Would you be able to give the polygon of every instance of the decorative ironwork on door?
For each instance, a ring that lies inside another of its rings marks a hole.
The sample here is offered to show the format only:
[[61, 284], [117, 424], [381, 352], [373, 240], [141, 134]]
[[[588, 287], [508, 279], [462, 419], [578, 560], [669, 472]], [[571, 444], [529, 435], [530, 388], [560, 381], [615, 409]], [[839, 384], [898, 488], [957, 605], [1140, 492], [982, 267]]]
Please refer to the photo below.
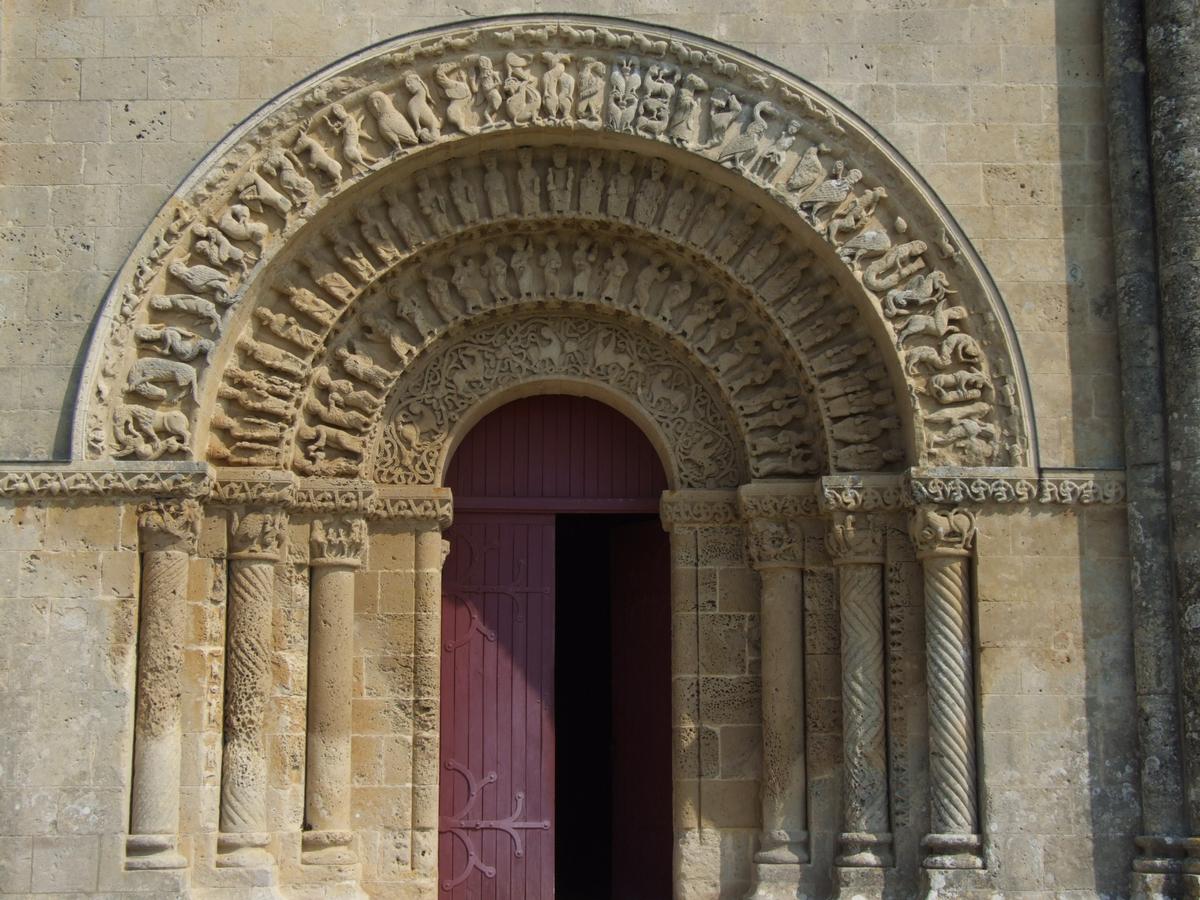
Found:
[[484, 897], [538, 900], [554, 895], [553, 793], [554, 787], [553, 679], [554, 639], [554, 519], [551, 515], [477, 514], [460, 514], [448, 535], [451, 542], [443, 590], [439, 855], [439, 887], [442, 900]]

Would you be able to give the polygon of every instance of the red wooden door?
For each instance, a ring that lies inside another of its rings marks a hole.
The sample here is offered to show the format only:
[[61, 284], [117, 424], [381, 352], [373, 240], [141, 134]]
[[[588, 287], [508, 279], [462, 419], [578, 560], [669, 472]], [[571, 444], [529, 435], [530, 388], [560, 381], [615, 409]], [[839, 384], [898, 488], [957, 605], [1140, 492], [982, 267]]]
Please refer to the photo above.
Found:
[[661, 900], [672, 896], [672, 808], [670, 658], [670, 562], [668, 536], [657, 519], [619, 525], [610, 531], [611, 640], [612, 650], [612, 750], [613, 896], [626, 900]]
[[439, 879], [441, 900], [542, 900], [554, 897], [554, 734], [553, 723], [554, 597], [554, 515], [458, 513], [448, 536], [452, 546], [444, 571], [442, 627], [441, 787], [439, 801]]

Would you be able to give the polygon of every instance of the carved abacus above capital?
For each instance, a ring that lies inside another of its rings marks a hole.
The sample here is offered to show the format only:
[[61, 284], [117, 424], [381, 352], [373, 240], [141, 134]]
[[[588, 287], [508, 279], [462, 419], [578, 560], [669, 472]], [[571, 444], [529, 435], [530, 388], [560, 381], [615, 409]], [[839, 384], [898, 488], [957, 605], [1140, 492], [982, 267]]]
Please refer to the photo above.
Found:
[[281, 560], [286, 544], [287, 515], [284, 510], [278, 508], [264, 509], [256, 508], [247, 510], [233, 509], [230, 513], [230, 531], [229, 554], [230, 559], [277, 561]]
[[310, 565], [314, 567], [327, 566], [357, 567], [361, 565], [368, 541], [367, 521], [361, 517], [336, 517], [327, 519], [319, 518], [313, 521], [310, 534]]
[[137, 511], [139, 535], [139, 544], [143, 552], [151, 550], [178, 550], [191, 554], [195, 554], [203, 512], [200, 503], [193, 499], [159, 499], [140, 505]]
[[910, 535], [917, 551], [918, 558], [942, 556], [965, 556], [970, 554], [974, 547], [976, 535], [976, 521], [974, 513], [964, 508], [944, 509], [922, 506], [914, 509], [910, 521]]
[[664, 492], [660, 504], [660, 516], [665, 530], [672, 531], [678, 528], [719, 527], [737, 524], [740, 520], [736, 496], [732, 491], [684, 489]]
[[826, 548], [834, 565], [867, 564], [882, 564], [885, 560], [885, 534], [883, 526], [876, 517], [862, 513], [835, 512], [826, 539]]

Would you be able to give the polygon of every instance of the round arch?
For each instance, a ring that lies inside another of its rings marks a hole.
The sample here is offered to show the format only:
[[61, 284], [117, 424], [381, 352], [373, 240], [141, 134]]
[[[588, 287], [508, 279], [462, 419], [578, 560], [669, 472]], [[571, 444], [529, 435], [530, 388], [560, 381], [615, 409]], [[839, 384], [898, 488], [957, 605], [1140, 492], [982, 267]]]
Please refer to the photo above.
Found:
[[[319, 427], [330, 437], [339, 426], [305, 419], [315, 372], [349, 385], [365, 406], [394, 408], [386, 392], [438, 337], [399, 331], [411, 355], [397, 353], [389, 382], [371, 383], [380, 357], [355, 352], [356, 315], [383, 274], [418, 271], [421, 254], [447, 242], [567, 214], [582, 228], [621, 225], [670, 249], [682, 264], [708, 268], [707, 279], [738, 295], [739, 313], [726, 329], [750, 362], [769, 358], [780, 366], [761, 387], [805, 400], [821, 459], [815, 471], [870, 471], [911, 465], [1024, 466], [1035, 464], [1031, 405], [1016, 340], [998, 292], [952, 218], [912, 168], [866, 124], [817, 89], [742, 52], [669, 29], [585, 16], [531, 16], [464, 23], [384, 42], [333, 65], [270, 102], [225, 139], [185, 180], [152, 223], [109, 290], [93, 340], [77, 406], [73, 452], [77, 458], [185, 458], [292, 469], [298, 456], [282, 452]], [[221, 391], [252, 391], [258, 405], [235, 423], [244, 444], [275, 447], [240, 459], [211, 452], [211, 434], [233, 420]], [[474, 223], [456, 181], [475, 182], [475, 205], [490, 204], [488, 158], [504, 159], [511, 219], [488, 207]], [[397, 217], [376, 221], [363, 204], [397, 184], [423, 240], [414, 246]], [[390, 426], [357, 409], [342, 444], [366, 449]], [[666, 207], [684, 188], [695, 193], [685, 236], [669, 232]], [[572, 156], [568, 208], [557, 209], [552, 191], [560, 152]], [[689, 238], [712, 207], [734, 213], [703, 246]], [[286, 270], [309, 308], [280, 312], [277, 277]], [[582, 185], [600, 156], [601, 206], [585, 209]], [[817, 314], [823, 340], [805, 338], [803, 323]], [[662, 200], [649, 219], [637, 211], [659, 189]], [[357, 373], [340, 364], [361, 357]], [[331, 352], [340, 365], [319, 364]]]

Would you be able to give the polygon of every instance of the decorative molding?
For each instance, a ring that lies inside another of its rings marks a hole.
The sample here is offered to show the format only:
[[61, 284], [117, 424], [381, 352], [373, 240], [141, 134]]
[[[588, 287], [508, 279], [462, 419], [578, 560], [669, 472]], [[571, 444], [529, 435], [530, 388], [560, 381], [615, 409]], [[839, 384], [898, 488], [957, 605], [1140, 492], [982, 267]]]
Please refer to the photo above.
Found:
[[947, 505], [984, 504], [1120, 505], [1125, 502], [1125, 473], [1121, 470], [1045, 470], [1040, 474], [1014, 475], [995, 470], [976, 472], [913, 469], [906, 477], [909, 502], [916, 505], [929, 504]]
[[317, 479], [301, 479], [297, 484], [289, 509], [295, 513], [368, 513], [373, 511], [377, 502], [376, 485], [372, 482]]
[[204, 497], [210, 493], [212, 480], [209, 467], [206, 463], [180, 462], [165, 464], [138, 464], [73, 462], [60, 464], [34, 463], [27, 465], [10, 465], [0, 468], [0, 498], [30, 498], [43, 499], [96, 497], [118, 499], [152, 497]]
[[368, 514], [369, 518], [402, 522], [445, 530], [452, 524], [453, 516], [452, 496], [449, 488], [438, 488], [380, 485]]
[[664, 527], [669, 531], [679, 527], [719, 527], [739, 524], [741, 520], [736, 493], [732, 491], [687, 490], [664, 491], [660, 505], [660, 514]]
[[211, 499], [214, 503], [231, 506], [284, 507], [294, 502], [296, 479], [291, 473], [265, 469], [252, 470], [246, 469], [217, 469], [217, 476], [212, 488]]
[[819, 516], [820, 511], [818, 503], [819, 481], [815, 479], [802, 481], [754, 482], [738, 488], [738, 506], [742, 517], [748, 521], [756, 518], [786, 520]]
[[909, 493], [903, 476], [832, 475], [822, 477], [820, 481], [819, 499], [822, 511], [867, 512], [887, 512], [901, 510], [910, 505]]
[[[726, 327], [743, 360], [768, 358], [786, 368], [794, 353], [814, 387], [832, 470], [867, 471], [900, 461], [895, 396], [915, 407], [911, 432], [922, 463], [1029, 463], [1031, 430], [1028, 391], [1003, 303], [955, 224], [889, 146], [838, 103], [810, 86], [737, 51], [666, 29], [583, 16], [543, 16], [453, 26], [371, 49], [298, 87], [233, 133], [170, 200], [112, 285], [90, 353], [77, 409], [75, 455], [146, 459], [211, 452], [222, 461], [290, 467], [294, 461], [280, 450], [299, 437], [307, 446], [355, 448], [340, 422], [359, 423], [360, 409], [327, 405], [310, 414], [311, 395], [288, 386], [305, 380], [314, 359], [326, 346], [336, 320], [397, 263], [476, 220], [494, 223], [559, 216], [606, 219], [696, 246], [697, 261], [721, 267], [765, 304], [790, 353], [756, 352], [754, 331], [731, 321]], [[500, 187], [487, 173], [451, 160], [457, 141], [470, 135], [500, 149], [512, 141], [491, 136], [516, 129], [531, 146], [559, 143], [585, 155], [600, 144], [630, 153], [630, 162], [604, 163], [598, 182], [576, 158], [508, 150]], [[505, 241], [479, 271], [488, 292], [522, 296], [538, 281], [529, 245]], [[334, 202], [399, 159], [418, 160], [414, 181], [392, 200], [378, 180], [355, 201]], [[399, 310], [373, 330], [402, 357], [424, 340], [419, 320]], [[285, 246], [298, 264], [283, 307], [257, 281]], [[615, 286], [646, 274], [608, 259], [596, 276]], [[236, 419], [225, 410], [226, 400], [253, 412]], [[695, 192], [698, 171], [718, 192]], [[207, 370], [208, 358], [230, 360], [220, 373]], [[865, 338], [883, 327], [895, 343]], [[834, 306], [819, 301], [839, 282]], [[904, 374], [891, 385], [886, 370]]]

